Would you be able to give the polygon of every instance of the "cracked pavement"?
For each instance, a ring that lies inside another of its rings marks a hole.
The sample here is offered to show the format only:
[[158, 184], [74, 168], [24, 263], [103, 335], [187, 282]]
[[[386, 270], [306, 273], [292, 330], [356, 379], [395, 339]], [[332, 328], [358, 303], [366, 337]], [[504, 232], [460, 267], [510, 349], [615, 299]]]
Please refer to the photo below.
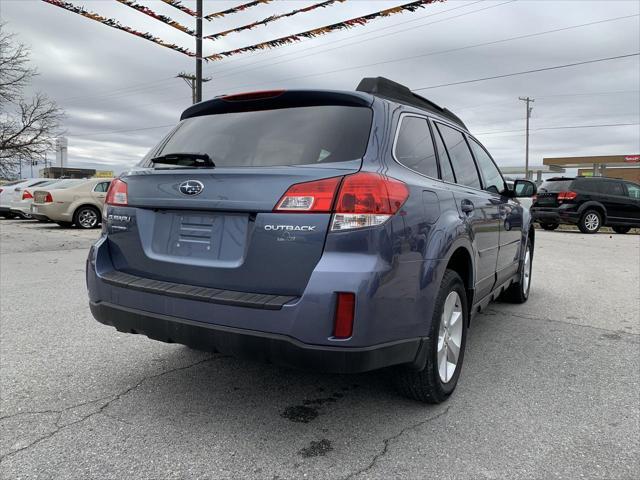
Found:
[[[122, 334], [93, 320], [88, 309], [83, 274], [87, 248], [98, 233], [61, 229], [56, 225], [0, 220], [0, 478], [315, 478], [348, 479], [383, 478], [503, 479], [576, 478], [629, 479], [640, 475], [640, 236], [538, 231], [530, 302], [523, 306], [495, 303], [471, 325], [462, 377], [453, 398], [441, 405], [426, 406], [399, 397], [389, 385], [388, 371], [346, 377], [295, 371], [151, 341], [145, 337]], [[306, 415], [285, 415], [292, 410]]]

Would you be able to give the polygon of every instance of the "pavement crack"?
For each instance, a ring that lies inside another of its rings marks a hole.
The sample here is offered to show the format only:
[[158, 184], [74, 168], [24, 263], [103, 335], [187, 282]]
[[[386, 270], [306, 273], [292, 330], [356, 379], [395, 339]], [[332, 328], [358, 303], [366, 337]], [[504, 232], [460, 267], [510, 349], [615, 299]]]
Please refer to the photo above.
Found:
[[620, 330], [614, 330], [595, 326], [576, 323], [563, 320], [554, 319], [546, 317], [540, 317], [516, 312], [508, 310], [502, 310], [488, 309], [482, 312], [485, 313], [512, 316], [518, 318], [537, 321], [544, 321], [553, 323], [557, 323], [565, 325], [570, 325], [583, 328], [587, 328], [607, 332], [612, 332], [633, 337], [640, 337], [638, 333], [627, 332]]
[[[30, 412], [21, 412], [1, 418], [10, 418], [23, 414], [54, 413], [58, 414], [54, 424], [54, 430], [23, 447], [12, 451], [0, 457], [0, 463], [20, 452], [27, 450], [52, 437], [62, 430], [79, 424], [99, 414], [103, 414], [105, 409], [114, 403], [138, 388], [146, 381], [158, 378], [171, 373], [189, 369], [207, 362], [229, 357], [221, 355], [204, 359], [188, 365], [163, 371], [157, 374], [146, 376], [132, 386], [114, 395], [107, 396], [100, 399], [84, 402], [58, 411]], [[59, 425], [64, 413], [75, 408], [97, 402], [106, 399], [110, 399], [95, 411], [67, 424]], [[120, 419], [116, 419], [120, 421], [124, 421]]]
[[396, 440], [409, 431], [420, 427], [447, 414], [451, 408], [451, 404], [442, 411], [433, 416], [414, 424], [408, 426], [402, 429], [401, 431], [394, 435], [383, 439], [383, 447], [381, 451], [374, 455], [368, 465], [346, 476], [343, 480], [349, 480], [370, 470], [376, 465], [378, 461], [388, 453], [390, 443], [395, 440]]

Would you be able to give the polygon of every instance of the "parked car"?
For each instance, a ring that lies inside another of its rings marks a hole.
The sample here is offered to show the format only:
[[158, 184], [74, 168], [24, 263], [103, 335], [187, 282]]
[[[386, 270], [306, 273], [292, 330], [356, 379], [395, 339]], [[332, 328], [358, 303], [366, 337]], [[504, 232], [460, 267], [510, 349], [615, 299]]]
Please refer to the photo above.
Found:
[[44, 184], [50, 180], [46, 178], [34, 178], [30, 179], [22, 179], [6, 183], [0, 187], [0, 216], [7, 218], [23, 217], [17, 212], [11, 212], [11, 204], [16, 190], [20, 191], [24, 188], [28, 188]]
[[50, 190], [37, 190], [33, 193], [34, 198], [31, 208], [31, 213], [34, 218], [41, 220], [51, 220], [63, 227], [69, 227], [73, 225], [85, 229], [95, 228], [99, 226], [102, 220], [102, 208], [111, 179], [97, 178], [88, 179], [69, 179], [54, 185]]
[[561, 224], [572, 224], [577, 225], [581, 232], [590, 234], [595, 233], [603, 226], [610, 226], [616, 233], [625, 234], [633, 227], [640, 227], [640, 185], [633, 182], [603, 177], [578, 177], [572, 178], [558, 177], [546, 180], [541, 186], [533, 203], [531, 210], [534, 221], [538, 222], [543, 229], [554, 230]]
[[33, 218], [31, 215], [31, 205], [33, 201], [33, 192], [34, 188], [41, 189], [45, 187], [50, 188], [54, 188], [54, 185], [61, 181], [57, 179], [52, 179], [46, 181], [38, 182], [29, 186], [23, 186], [25, 187], [18, 186], [14, 189], [12, 197], [9, 204], [10, 211], [14, 216], [29, 219]]
[[91, 248], [86, 267], [91, 312], [98, 321], [124, 332], [144, 334], [153, 339], [261, 359], [283, 365], [342, 373], [362, 372], [392, 366], [397, 369], [394, 377], [402, 394], [423, 402], [442, 402], [453, 392], [461, 372], [470, 318], [498, 296], [521, 304], [529, 295], [534, 239], [529, 213], [513, 197], [534, 195], [535, 184], [521, 179], [509, 190], [489, 153], [455, 115], [388, 79], [364, 79], [356, 91], [270, 91], [226, 96], [196, 104], [183, 112], [180, 123], [131, 171], [113, 181], [107, 195], [103, 235]]

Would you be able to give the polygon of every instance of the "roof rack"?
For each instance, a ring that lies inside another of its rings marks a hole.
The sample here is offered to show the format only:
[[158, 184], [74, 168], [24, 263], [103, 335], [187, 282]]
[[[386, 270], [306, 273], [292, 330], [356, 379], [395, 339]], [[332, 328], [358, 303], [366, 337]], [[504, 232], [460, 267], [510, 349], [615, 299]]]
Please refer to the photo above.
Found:
[[447, 109], [439, 106], [433, 102], [413, 92], [407, 87], [384, 77], [369, 77], [362, 79], [356, 89], [358, 91], [367, 93], [405, 104], [413, 106], [433, 112], [442, 116], [466, 129], [467, 128], [460, 118]]

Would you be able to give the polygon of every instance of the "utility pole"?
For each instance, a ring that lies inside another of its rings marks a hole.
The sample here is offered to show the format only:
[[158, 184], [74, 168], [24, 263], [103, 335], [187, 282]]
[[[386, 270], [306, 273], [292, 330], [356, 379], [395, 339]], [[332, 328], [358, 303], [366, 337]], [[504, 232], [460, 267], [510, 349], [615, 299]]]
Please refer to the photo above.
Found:
[[[198, 103], [196, 89], [197, 80], [196, 76], [192, 74], [188, 74], [184, 72], [180, 72], [175, 78], [182, 78], [192, 90], [192, 103]], [[211, 78], [202, 78], [201, 81], [203, 82], [207, 82], [211, 80]]]
[[201, 102], [202, 100], [202, 43], [203, 35], [202, 31], [203, 9], [203, 0], [197, 0], [196, 17], [196, 69], [195, 92], [195, 99], [194, 103]]
[[525, 164], [525, 179], [529, 180], [529, 121], [533, 107], [530, 107], [530, 103], [535, 102], [535, 100], [529, 97], [519, 97], [519, 100], [526, 102], [526, 141]]
[[194, 104], [202, 101], [202, 84], [211, 80], [211, 78], [202, 78], [202, 46], [203, 34], [202, 30], [203, 10], [203, 4], [202, 0], [197, 0], [196, 7], [196, 71], [195, 75], [182, 72], [177, 75], [176, 78], [182, 78], [192, 90], [192, 103]]

